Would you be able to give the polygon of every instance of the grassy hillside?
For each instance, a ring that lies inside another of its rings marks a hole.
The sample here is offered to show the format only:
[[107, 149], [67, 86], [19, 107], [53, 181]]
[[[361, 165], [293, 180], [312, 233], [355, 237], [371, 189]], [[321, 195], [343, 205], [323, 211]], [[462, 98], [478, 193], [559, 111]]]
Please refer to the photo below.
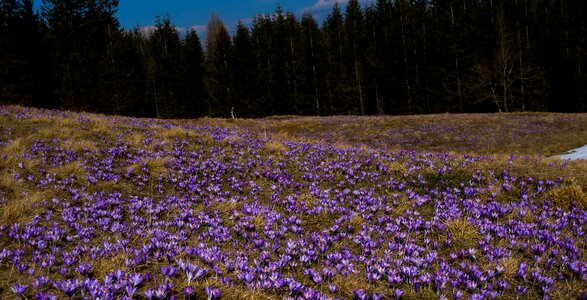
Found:
[[532, 299], [547, 296], [556, 299], [574, 299], [587, 293], [587, 194], [586, 161], [564, 162], [550, 156], [587, 143], [587, 114], [542, 114], [448, 115], [396, 117], [284, 117], [255, 120], [148, 120], [11, 107], [0, 107], [0, 298], [56, 296], [60, 298], [179, 298], [266, 299], [297, 298], [419, 299], [492, 297]]

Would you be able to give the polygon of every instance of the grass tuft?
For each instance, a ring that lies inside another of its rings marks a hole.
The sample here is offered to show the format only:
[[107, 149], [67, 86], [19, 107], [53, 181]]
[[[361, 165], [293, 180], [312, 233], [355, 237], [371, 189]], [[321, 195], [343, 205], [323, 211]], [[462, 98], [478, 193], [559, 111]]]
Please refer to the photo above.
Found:
[[34, 191], [29, 193], [25, 193], [19, 197], [10, 197], [5, 204], [1, 206], [0, 213], [0, 223], [4, 224], [17, 223], [23, 222], [31, 220], [34, 214], [35, 208], [35, 204], [40, 202], [46, 199], [45, 194], [39, 191]]
[[478, 245], [478, 241], [481, 239], [481, 235], [478, 230], [476, 226], [472, 224], [466, 219], [462, 218], [447, 220], [449, 221], [445, 222], [447, 228], [447, 232], [452, 235], [452, 246], [458, 249], [463, 248], [467, 249], [476, 247]]
[[587, 209], [587, 193], [584, 192], [580, 185], [574, 183], [570, 183], [555, 188], [548, 191], [544, 198], [549, 200], [553, 202], [556, 206], [566, 208], [570, 208], [574, 203], [578, 208], [583, 209]]
[[360, 215], [356, 214], [357, 215], [352, 216], [349, 221], [349, 224], [353, 226], [353, 229], [355, 232], [360, 231], [365, 223], [365, 222], [364, 218]]
[[265, 144], [263, 148], [267, 151], [271, 153], [278, 153], [287, 151], [288, 149], [282, 142], [274, 139], [272, 139], [265, 143]]

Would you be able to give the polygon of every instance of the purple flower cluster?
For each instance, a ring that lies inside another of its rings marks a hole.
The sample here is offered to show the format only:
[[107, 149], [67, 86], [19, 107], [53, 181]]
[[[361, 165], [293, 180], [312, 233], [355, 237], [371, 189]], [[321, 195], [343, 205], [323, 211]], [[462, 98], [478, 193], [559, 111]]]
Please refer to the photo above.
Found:
[[[35, 203], [32, 215], [13, 222], [0, 222], [0, 276], [8, 284], [0, 296], [44, 299], [63, 298], [145, 299], [192, 298], [221, 299], [247, 289], [270, 297], [294, 299], [396, 299], [420, 293], [446, 299], [492, 299], [504, 296], [556, 297], [556, 291], [567, 288], [564, 295], [578, 297], [587, 291], [586, 249], [587, 210], [571, 203], [568, 208], [556, 207], [547, 192], [565, 183], [560, 179], [522, 178], [508, 170], [477, 169], [478, 165], [492, 160], [488, 157], [405, 151], [386, 151], [266, 137], [261, 131], [199, 125], [185, 125], [125, 118], [100, 117], [113, 134], [94, 134], [92, 121], [81, 115], [23, 109], [17, 116], [7, 109], [3, 115], [19, 123], [45, 115], [66, 117], [79, 123], [79, 130], [90, 136], [96, 148], [73, 148], [69, 137], [33, 140], [19, 159], [22, 167], [14, 167], [14, 181], [50, 196]], [[81, 174], [54, 171], [74, 163], [84, 166]]]

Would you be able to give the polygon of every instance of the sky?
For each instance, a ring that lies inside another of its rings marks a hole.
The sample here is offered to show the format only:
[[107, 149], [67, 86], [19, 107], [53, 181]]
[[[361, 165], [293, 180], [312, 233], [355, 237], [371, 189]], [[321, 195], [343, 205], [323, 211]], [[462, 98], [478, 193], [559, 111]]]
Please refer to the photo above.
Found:
[[[216, 12], [224, 22], [228, 29], [233, 32], [239, 19], [248, 26], [255, 15], [273, 13], [279, 4], [286, 11], [290, 11], [301, 17], [304, 11], [308, 10], [321, 22], [331, 9], [335, 2], [343, 5], [349, 0], [283, 0], [279, 1], [265, 0], [148, 0], [120, 0], [117, 15], [121, 24], [124, 28], [131, 29], [136, 27], [147, 28], [153, 25], [156, 16], [169, 16], [172, 22], [180, 31], [192, 28], [202, 34], [205, 30], [205, 26], [212, 12]], [[362, 0], [362, 5], [370, 0]]]

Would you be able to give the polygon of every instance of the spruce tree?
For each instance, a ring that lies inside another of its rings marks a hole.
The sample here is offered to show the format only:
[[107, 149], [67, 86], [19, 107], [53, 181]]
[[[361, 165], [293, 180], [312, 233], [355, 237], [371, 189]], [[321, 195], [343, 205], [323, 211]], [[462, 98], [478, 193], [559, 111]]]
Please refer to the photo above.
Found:
[[310, 114], [319, 115], [324, 113], [325, 104], [324, 101], [324, 72], [323, 55], [324, 51], [321, 43], [322, 37], [322, 32], [313, 16], [310, 12], [305, 12], [302, 17], [300, 26], [301, 28], [300, 49], [301, 55], [300, 72], [301, 74], [302, 88], [301, 92], [303, 96], [301, 107], [303, 114]]
[[181, 47], [179, 34], [169, 17], [161, 19], [157, 16], [155, 28], [149, 39], [149, 42], [154, 65], [154, 91], [158, 109], [161, 116], [168, 118], [176, 117], [182, 113], [179, 110], [180, 97], [177, 93], [180, 82], [181, 66]]
[[343, 48], [345, 41], [343, 17], [338, 4], [335, 4], [332, 10], [326, 18], [323, 28], [323, 38], [322, 43], [326, 53], [326, 64], [327, 68], [325, 78], [327, 93], [327, 108], [326, 113], [333, 114], [350, 113], [346, 107], [347, 97], [346, 89], [349, 83], [345, 70], [345, 57], [343, 54]]
[[207, 110], [207, 95], [204, 80], [205, 80], [204, 55], [203, 49], [196, 30], [189, 30], [183, 42], [183, 59], [185, 63], [183, 70], [183, 77], [181, 78], [182, 100], [179, 104], [180, 117], [192, 117], [203, 116]]
[[208, 51], [206, 56], [207, 74], [207, 88], [210, 101], [208, 110], [211, 115], [222, 117], [229, 117], [231, 111], [235, 104], [232, 95], [233, 91], [232, 84], [232, 56], [233, 52], [231, 39], [223, 22], [217, 22], [213, 15], [208, 25], [215, 34], [207, 36], [208, 40], [206, 42]]
[[274, 68], [273, 59], [273, 44], [271, 43], [273, 36], [274, 25], [270, 17], [258, 15], [254, 17], [252, 27], [251, 34], [256, 54], [256, 60], [257, 64], [256, 71], [257, 86], [260, 94], [256, 106], [259, 111], [260, 115], [265, 116], [275, 114], [275, 98], [272, 87], [274, 86], [273, 81]]
[[363, 73], [364, 62], [365, 38], [364, 17], [363, 12], [359, 4], [358, 0], [350, 0], [346, 6], [344, 23], [345, 29], [344, 55], [346, 63], [346, 71], [348, 78], [352, 78], [351, 84], [346, 106], [348, 110], [361, 115], [365, 114], [364, 84]]
[[236, 34], [233, 40], [234, 48], [233, 73], [233, 81], [235, 104], [234, 114], [238, 117], [260, 117], [261, 109], [257, 104], [262, 92], [259, 86], [257, 69], [258, 63], [250, 31], [241, 21], [237, 25]]
[[76, 110], [99, 111], [103, 108], [100, 103], [104, 100], [101, 96], [99, 81], [104, 71], [101, 67], [108, 58], [108, 27], [117, 23], [114, 16], [119, 1], [113, 0], [86, 0], [82, 1], [66, 0], [44, 0], [42, 10], [49, 28], [48, 34], [51, 48], [51, 55], [53, 66], [53, 77], [56, 82], [55, 94], [61, 107]]

